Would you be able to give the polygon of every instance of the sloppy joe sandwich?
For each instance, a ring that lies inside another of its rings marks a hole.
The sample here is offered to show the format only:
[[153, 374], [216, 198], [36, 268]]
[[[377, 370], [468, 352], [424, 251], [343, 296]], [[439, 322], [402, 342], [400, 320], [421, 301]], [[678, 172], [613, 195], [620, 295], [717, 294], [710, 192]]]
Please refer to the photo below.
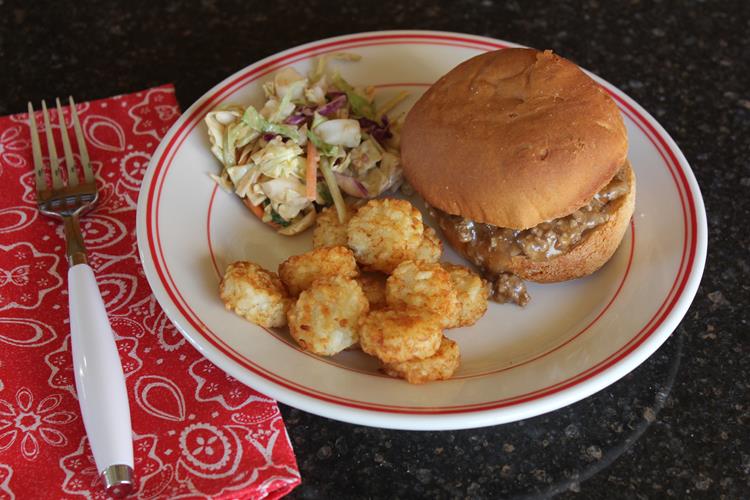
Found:
[[528, 299], [521, 281], [556, 282], [582, 277], [596, 271], [609, 260], [622, 240], [635, 206], [635, 178], [627, 157], [627, 132], [617, 106], [608, 94], [575, 64], [555, 54], [531, 49], [507, 49], [483, 54], [462, 63], [440, 79], [419, 100], [406, 117], [401, 140], [401, 152], [405, 178], [431, 208], [447, 241], [495, 282], [495, 300], [524, 304]]

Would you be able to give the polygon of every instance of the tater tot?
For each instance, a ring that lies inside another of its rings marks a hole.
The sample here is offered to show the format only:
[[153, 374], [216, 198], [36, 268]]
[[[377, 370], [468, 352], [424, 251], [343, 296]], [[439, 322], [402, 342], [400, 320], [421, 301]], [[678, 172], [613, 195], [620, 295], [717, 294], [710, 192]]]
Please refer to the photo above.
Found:
[[266, 270], [256, 264], [249, 262], [240, 261], [230, 264], [227, 268], [219, 286], [220, 296], [227, 310], [232, 310], [249, 321], [264, 327], [279, 327], [287, 324], [286, 313], [291, 303], [286, 289], [284, 285], [276, 274]]
[[459, 348], [457, 343], [447, 338], [443, 337], [439, 348], [436, 353], [429, 357], [424, 359], [409, 360], [404, 362], [384, 364], [384, 371], [391, 376], [404, 379], [411, 384], [420, 384], [437, 380], [445, 380], [450, 378], [459, 366], [460, 356]]
[[450, 275], [440, 264], [418, 261], [405, 261], [396, 268], [386, 281], [386, 300], [389, 306], [404, 306], [431, 312], [440, 319], [442, 326], [449, 327], [457, 324], [459, 306], [457, 302], [457, 296], [452, 283]]
[[356, 263], [353, 253], [347, 248], [342, 246], [316, 248], [303, 254], [290, 257], [279, 266], [279, 274], [291, 296], [296, 296], [309, 287], [313, 281], [319, 278], [339, 275], [351, 278], [357, 276], [359, 272]]
[[366, 270], [379, 271], [390, 273], [403, 261], [413, 259], [422, 240], [424, 232], [421, 213], [407, 201], [395, 199], [375, 199], [361, 207], [350, 220], [347, 227], [347, 241], [357, 260]]
[[363, 351], [378, 358], [385, 363], [393, 363], [418, 358], [425, 358], [434, 354], [439, 347], [442, 336], [442, 331], [439, 321], [434, 316], [418, 310], [403, 308], [388, 308], [372, 311], [360, 319], [359, 334], [360, 344]]
[[347, 246], [347, 224], [353, 212], [351, 208], [347, 209], [346, 216], [343, 223], [339, 221], [338, 215], [334, 205], [324, 209], [317, 215], [315, 227], [313, 231], [313, 247], [316, 248], [328, 246]]
[[290, 334], [302, 348], [319, 355], [331, 356], [355, 344], [359, 338], [358, 334], [360, 317], [368, 312], [369, 307], [368, 302], [358, 283], [353, 279], [341, 276], [334, 276], [315, 280], [309, 288], [301, 293], [298, 300], [289, 310], [288, 317]]
[[443, 249], [442, 242], [438, 237], [434, 229], [429, 226], [425, 225], [423, 239], [416, 251], [415, 260], [430, 262], [438, 262], [441, 257]]
[[453, 326], [459, 327], [472, 325], [484, 315], [488, 306], [488, 300], [490, 292], [489, 284], [478, 275], [469, 269], [463, 266], [448, 263], [444, 263], [443, 266], [450, 275], [454, 290], [456, 291], [459, 306], [457, 323]]
[[386, 306], [386, 294], [385, 292], [387, 276], [385, 274], [378, 272], [362, 272], [357, 279], [370, 304], [370, 310], [379, 309]]

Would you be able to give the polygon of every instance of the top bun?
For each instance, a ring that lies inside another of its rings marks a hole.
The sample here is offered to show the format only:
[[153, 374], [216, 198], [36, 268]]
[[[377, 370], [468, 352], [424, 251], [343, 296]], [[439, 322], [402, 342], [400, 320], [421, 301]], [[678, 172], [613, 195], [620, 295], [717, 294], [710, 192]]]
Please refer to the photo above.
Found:
[[513, 229], [526, 229], [542, 222], [567, 215], [585, 204], [608, 183], [625, 161], [627, 153], [627, 133], [621, 116], [613, 100], [575, 64], [548, 51], [542, 52], [531, 49], [505, 49], [479, 55], [460, 64], [434, 84], [419, 100], [407, 115], [401, 138], [401, 152], [405, 177], [429, 204], [445, 212], [476, 221]]

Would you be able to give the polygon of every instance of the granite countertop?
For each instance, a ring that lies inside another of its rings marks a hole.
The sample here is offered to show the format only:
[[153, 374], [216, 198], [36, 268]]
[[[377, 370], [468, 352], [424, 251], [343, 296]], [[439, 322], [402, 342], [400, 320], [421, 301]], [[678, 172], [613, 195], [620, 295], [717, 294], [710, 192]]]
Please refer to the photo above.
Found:
[[368, 30], [411, 28], [449, 30], [490, 36], [540, 48], [550, 48], [600, 75], [628, 93], [654, 115], [678, 143], [691, 164], [702, 189], [709, 220], [709, 252], [705, 275], [690, 311], [670, 339], [635, 371], [599, 393], [564, 409], [513, 424], [454, 432], [406, 432], [369, 428], [337, 422], [282, 406], [304, 480], [293, 498], [371, 497], [375, 498], [520, 497], [679, 497], [734, 498], [750, 496], [750, 344], [748, 323], [750, 303], [750, 237], [746, 228], [750, 217], [750, 28], [750, 4], [742, 1], [650, 2], [641, 1], [533, 2], [510, 1], [400, 2], [250, 2], [246, 1], [154, 2], [12, 2], [0, 0], [0, 114], [23, 112], [27, 101], [71, 94], [83, 101], [172, 82], [184, 107], [224, 77], [258, 59], [291, 46], [329, 36]]

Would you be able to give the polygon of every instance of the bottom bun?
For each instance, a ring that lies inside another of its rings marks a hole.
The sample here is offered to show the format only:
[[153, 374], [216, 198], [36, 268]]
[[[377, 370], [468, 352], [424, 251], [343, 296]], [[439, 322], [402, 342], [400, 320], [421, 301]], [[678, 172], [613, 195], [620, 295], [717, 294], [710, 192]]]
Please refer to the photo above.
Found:
[[[495, 269], [489, 268], [482, 269], [490, 274], [498, 274], [502, 272], [513, 273], [524, 280], [543, 283], [561, 282], [586, 276], [598, 270], [612, 257], [622, 240], [634, 211], [636, 192], [635, 175], [628, 160], [625, 165], [625, 179], [629, 188], [626, 194], [612, 201], [612, 209], [611, 218], [605, 223], [585, 233], [581, 242], [568, 252], [548, 260], [533, 261], [524, 255], [501, 259], [490, 259], [491, 261], [502, 262], [502, 268]], [[469, 258], [465, 253], [466, 245], [460, 242], [457, 235], [444, 232], [450, 243], [464, 257]]]

